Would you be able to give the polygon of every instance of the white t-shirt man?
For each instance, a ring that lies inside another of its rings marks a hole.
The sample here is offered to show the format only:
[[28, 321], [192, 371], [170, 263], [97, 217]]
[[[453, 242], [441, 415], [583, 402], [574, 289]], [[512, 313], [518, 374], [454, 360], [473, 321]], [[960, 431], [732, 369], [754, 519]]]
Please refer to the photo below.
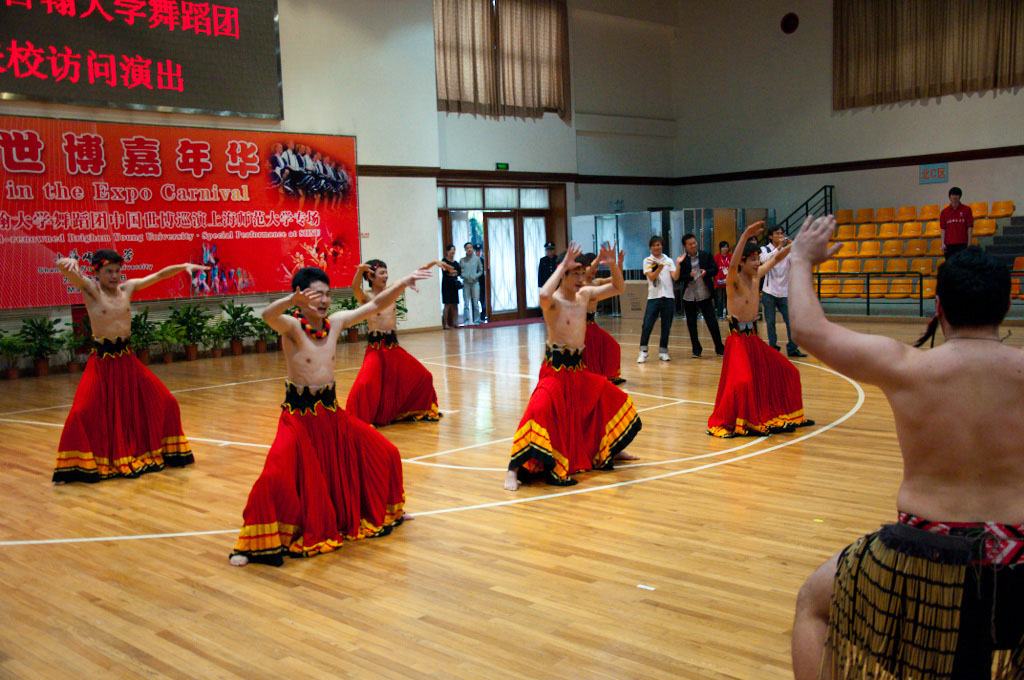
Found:
[[644, 273], [652, 272], [659, 263], [664, 265], [657, 276], [653, 281], [648, 278], [648, 299], [667, 298], [674, 299], [673, 281], [671, 274], [676, 268], [674, 260], [663, 254], [658, 258], [650, 254], [645, 258], [643, 264]]
[[[778, 298], [787, 298], [790, 269], [790, 260], [788, 257], [775, 265], [771, 271], [765, 276], [763, 292]], [[774, 245], [770, 244], [761, 248], [760, 261], [762, 263], [766, 262], [777, 249]]]

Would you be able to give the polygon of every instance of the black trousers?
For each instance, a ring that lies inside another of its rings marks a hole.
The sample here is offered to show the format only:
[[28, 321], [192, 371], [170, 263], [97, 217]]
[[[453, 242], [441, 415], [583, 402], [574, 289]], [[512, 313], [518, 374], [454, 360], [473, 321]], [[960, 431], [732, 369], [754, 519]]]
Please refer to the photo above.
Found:
[[697, 324], [697, 318], [698, 310], [703, 315], [716, 350], [719, 354], [725, 351], [716, 314], [714, 302], [712, 296], [699, 301], [691, 301], [683, 300], [686, 320], [692, 347], [692, 353], [699, 356], [703, 349], [698, 337]]

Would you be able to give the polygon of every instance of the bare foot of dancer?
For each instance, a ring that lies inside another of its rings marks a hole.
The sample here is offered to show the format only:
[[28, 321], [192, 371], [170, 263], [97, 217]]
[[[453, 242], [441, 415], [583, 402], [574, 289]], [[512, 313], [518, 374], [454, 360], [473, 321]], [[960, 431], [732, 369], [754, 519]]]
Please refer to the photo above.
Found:
[[616, 462], [621, 461], [629, 461], [638, 460], [641, 458], [639, 456], [629, 453], [625, 451], [620, 451], [615, 457]]
[[504, 488], [509, 491], [516, 491], [520, 487], [520, 483], [518, 479], [516, 470], [508, 470], [504, 483]]
[[245, 566], [249, 561], [247, 556], [241, 554], [237, 554], [230, 557], [229, 561], [232, 566]]

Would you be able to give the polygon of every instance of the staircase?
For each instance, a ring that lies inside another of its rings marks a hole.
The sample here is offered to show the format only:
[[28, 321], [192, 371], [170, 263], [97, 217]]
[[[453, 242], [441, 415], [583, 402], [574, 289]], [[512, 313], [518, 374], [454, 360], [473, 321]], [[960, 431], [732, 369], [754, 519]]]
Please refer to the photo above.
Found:
[[822, 216], [834, 213], [833, 204], [834, 185], [824, 185], [785, 218], [772, 226], [781, 227], [787, 236], [795, 236], [796, 231], [808, 215]]
[[1018, 256], [1024, 255], [1024, 216], [1015, 216], [1010, 219], [1010, 224], [1003, 227], [1001, 234], [994, 235], [992, 243], [984, 251], [1006, 266], [1012, 266], [1014, 259]]

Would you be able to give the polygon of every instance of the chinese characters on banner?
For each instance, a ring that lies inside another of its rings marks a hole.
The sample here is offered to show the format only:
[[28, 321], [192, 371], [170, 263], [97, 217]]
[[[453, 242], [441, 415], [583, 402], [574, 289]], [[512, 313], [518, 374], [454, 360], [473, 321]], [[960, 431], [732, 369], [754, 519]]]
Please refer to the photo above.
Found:
[[303, 266], [320, 266], [337, 282], [349, 282], [359, 261], [358, 218], [355, 166], [355, 140], [351, 137], [99, 123], [0, 116], [0, 264], [9, 274], [0, 285], [0, 309], [74, 304], [81, 298], [53, 265], [61, 257], [78, 257], [85, 273], [90, 252], [110, 247], [124, 254], [123, 274], [138, 277], [181, 262], [205, 263], [212, 268], [191, 278], [174, 277], [139, 292], [142, 299], [288, 291], [293, 272]]
[[258, 117], [282, 118], [275, 0], [221, 0], [217, 3], [180, 0], [0, 0], [0, 93], [76, 103], [173, 108]]

